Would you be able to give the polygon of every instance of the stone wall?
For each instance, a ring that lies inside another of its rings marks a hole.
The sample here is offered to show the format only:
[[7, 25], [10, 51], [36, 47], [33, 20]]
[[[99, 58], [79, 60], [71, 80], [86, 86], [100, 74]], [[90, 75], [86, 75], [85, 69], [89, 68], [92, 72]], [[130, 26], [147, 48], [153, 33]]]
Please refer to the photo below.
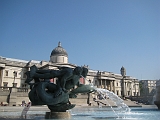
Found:
[[0, 102], [6, 105], [6, 104], [10, 106], [17, 106], [22, 104], [22, 100], [23, 101], [27, 102], [25, 103], [29, 102], [28, 93], [28, 89], [26, 88], [19, 88], [5, 87], [0, 87], [0, 97], [1, 95], [0, 100]]

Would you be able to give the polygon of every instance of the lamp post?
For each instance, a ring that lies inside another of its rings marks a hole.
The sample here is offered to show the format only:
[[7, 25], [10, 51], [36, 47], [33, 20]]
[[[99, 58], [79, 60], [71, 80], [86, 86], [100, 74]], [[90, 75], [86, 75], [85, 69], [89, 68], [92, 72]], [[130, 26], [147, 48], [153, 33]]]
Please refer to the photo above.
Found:
[[126, 70], [122, 65], [122, 68], [120, 70], [122, 77], [121, 83], [121, 87], [122, 95], [121, 93], [122, 98], [125, 98], [125, 78], [126, 74]]
[[16, 87], [14, 85], [16, 74], [17, 74], [15, 70], [13, 73], [14, 77], [13, 83], [11, 84], [13, 84], [11, 88], [10, 86], [10, 92], [7, 99], [7, 101], [10, 105], [10, 98], [12, 91], [13, 87]]
[[121, 76], [123, 77], [122, 80], [121, 84], [122, 83], [121, 85], [122, 93], [122, 98], [126, 97], [125, 96], [125, 80], [124, 82], [125, 76]]
[[16, 71], [13, 72], [14, 78], [12, 85], [13, 84], [12, 88], [13, 87], [15, 87], [14, 83], [15, 83]]

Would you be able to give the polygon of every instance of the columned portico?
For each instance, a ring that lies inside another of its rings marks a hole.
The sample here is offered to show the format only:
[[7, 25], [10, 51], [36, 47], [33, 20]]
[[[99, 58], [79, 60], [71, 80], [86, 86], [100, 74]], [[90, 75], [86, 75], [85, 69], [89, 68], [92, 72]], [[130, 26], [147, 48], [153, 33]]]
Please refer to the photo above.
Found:
[[0, 64], [0, 87], [2, 84], [3, 73], [3, 69], [5, 68], [5, 65], [4, 64]]
[[0, 68], [0, 87], [2, 84], [2, 73], [3, 71], [1, 67]]
[[104, 88], [107, 89], [107, 83], [105, 79], [104, 84]]
[[99, 79], [99, 86], [97, 87], [105, 89], [112, 91], [115, 91], [114, 83], [115, 85], [114, 80], [103, 79]]

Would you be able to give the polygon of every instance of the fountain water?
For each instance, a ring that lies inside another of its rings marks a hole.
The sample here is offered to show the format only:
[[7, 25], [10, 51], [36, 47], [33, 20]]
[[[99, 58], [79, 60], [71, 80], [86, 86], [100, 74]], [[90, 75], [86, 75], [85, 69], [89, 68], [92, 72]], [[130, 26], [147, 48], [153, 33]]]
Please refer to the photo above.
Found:
[[98, 91], [99, 95], [100, 93], [103, 98], [108, 104], [108, 105], [112, 107], [109, 103], [109, 101], [108, 103], [106, 97], [113, 101], [116, 106], [117, 106], [120, 111], [125, 112], [130, 112], [130, 108], [123, 102], [123, 100], [114, 93], [106, 89], [97, 88], [97, 93]]
[[98, 89], [96, 89], [98, 94], [102, 96], [101, 97], [106, 101], [106, 105], [107, 103], [109, 105], [111, 109], [117, 117], [118, 119], [119, 117], [119, 116], [108, 101], [107, 100], [107, 98], [111, 99], [117, 107], [118, 109], [118, 113], [119, 112], [119, 111], [122, 112], [130, 112], [130, 108], [124, 103], [122, 99], [112, 92], [106, 89], [96, 88]]
[[[107, 103], [109, 105], [111, 109], [118, 118], [119, 118], [119, 116], [108, 101], [107, 102], [107, 98], [108, 98], [113, 101], [115, 105], [116, 105], [118, 109], [117, 108], [118, 112], [130, 112], [130, 108], [123, 102], [123, 100], [114, 93], [113, 92], [106, 89], [98, 88], [95, 89], [95, 90], [98, 95], [102, 97], [103, 101], [104, 99], [106, 103], [102, 103], [106, 105]], [[93, 86], [93, 84], [88, 80], [82, 76], [85, 80], [86, 81], [90, 83], [89, 85]], [[100, 108], [103, 106], [99, 105]]]
[[21, 118], [26, 118], [27, 113], [31, 105], [31, 102], [30, 102], [26, 105], [25, 105], [24, 109], [23, 109], [21, 114]]

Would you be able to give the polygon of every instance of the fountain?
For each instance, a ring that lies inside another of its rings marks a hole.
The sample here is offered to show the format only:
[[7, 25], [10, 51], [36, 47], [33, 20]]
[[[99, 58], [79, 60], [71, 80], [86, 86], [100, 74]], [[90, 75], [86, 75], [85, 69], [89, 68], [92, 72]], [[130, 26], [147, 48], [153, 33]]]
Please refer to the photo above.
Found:
[[[0, 107], [0, 119], [3, 118], [15, 120], [16, 116], [20, 117], [19, 116], [27, 113], [27, 117], [26, 115], [25, 118], [30, 119], [36, 119], [40, 120], [49, 119], [60, 119], [64, 120], [68, 119], [73, 120], [98, 120], [107, 119], [111, 120], [118, 119], [134, 119], [149, 120], [151, 119], [158, 120], [160, 114], [158, 110], [154, 108], [145, 109], [143, 108], [130, 108], [124, 103], [122, 99], [112, 92], [105, 89], [97, 88], [91, 84], [87, 85], [80, 84], [79, 79], [82, 75], [85, 79], [89, 70], [84, 67], [77, 67], [73, 69], [66, 67], [62, 67], [57, 70], [39, 70], [36, 66], [32, 66], [27, 73], [27, 78], [25, 82], [29, 84], [31, 89], [29, 93], [29, 98], [33, 106], [27, 106], [26, 109], [29, 111], [25, 111], [25, 108], [22, 111], [22, 107], [11, 108], [9, 107]], [[78, 93], [92, 93], [102, 97], [104, 105], [109, 105], [109, 107], [101, 106], [100, 107], [94, 106], [75, 107], [75, 104], [73, 104], [68, 100], [71, 98], [76, 98]], [[114, 102], [117, 107], [112, 107], [107, 98]], [[52, 83], [48, 81], [52, 78], [57, 78], [57, 82]], [[41, 105], [37, 108], [36, 105]]]
[[[70, 118], [70, 115], [68, 111], [66, 111], [75, 107], [75, 104], [71, 104], [69, 100], [69, 98], [74, 98], [78, 97], [75, 95], [78, 93], [87, 93], [95, 91], [95, 89], [93, 86], [80, 84], [79, 81], [79, 80], [81, 76], [86, 77], [88, 72], [88, 69], [85, 67], [77, 67], [73, 69], [71, 68], [65, 67], [61, 67], [57, 68], [60, 70], [46, 70], [36, 69], [38, 68], [34, 65], [30, 67], [30, 71], [26, 72], [27, 78], [25, 82], [29, 84], [31, 89], [31, 90], [29, 93], [29, 98], [32, 103], [32, 105], [47, 105], [50, 110], [50, 112], [48, 112], [47, 111], [45, 119], [56, 118]], [[49, 80], [54, 78], [58, 78], [57, 79], [56, 83], [50, 83]], [[32, 82], [34, 79], [34, 83]], [[76, 86], [77, 88], [74, 87]]]
[[[38, 69], [34, 64], [27, 73], [27, 78], [25, 82], [29, 84], [31, 89], [29, 93], [29, 98], [31, 101], [33, 106], [34, 105], [47, 105], [50, 110], [50, 112], [46, 112], [45, 118], [47, 119], [54, 118], [70, 118], [70, 114], [67, 110], [71, 109], [75, 107], [75, 104], [71, 104], [69, 100], [69, 98], [77, 98], [76, 94], [79, 93], [88, 93], [95, 92], [103, 97], [116, 115], [118, 117], [119, 117], [112, 107], [107, 101], [104, 97], [109, 97], [113, 102], [114, 100], [115, 105], [117, 105], [119, 110], [127, 112], [128, 111], [130, 111], [129, 107], [125, 104], [124, 104], [122, 99], [121, 99], [115, 94], [105, 89], [103, 89], [97, 88], [92, 85], [86, 85], [80, 84], [79, 80], [82, 76], [86, 81], [87, 72], [88, 74], [88, 69], [85, 67], [77, 67], [74, 69], [66, 67], [59, 67], [59, 70], [44, 70]], [[58, 79], [55, 83], [51, 83], [47, 80], [49, 79], [54, 79], [52, 78], [56, 78]], [[34, 80], [34, 83], [30, 81]], [[73, 87], [78, 86], [75, 88]]]

